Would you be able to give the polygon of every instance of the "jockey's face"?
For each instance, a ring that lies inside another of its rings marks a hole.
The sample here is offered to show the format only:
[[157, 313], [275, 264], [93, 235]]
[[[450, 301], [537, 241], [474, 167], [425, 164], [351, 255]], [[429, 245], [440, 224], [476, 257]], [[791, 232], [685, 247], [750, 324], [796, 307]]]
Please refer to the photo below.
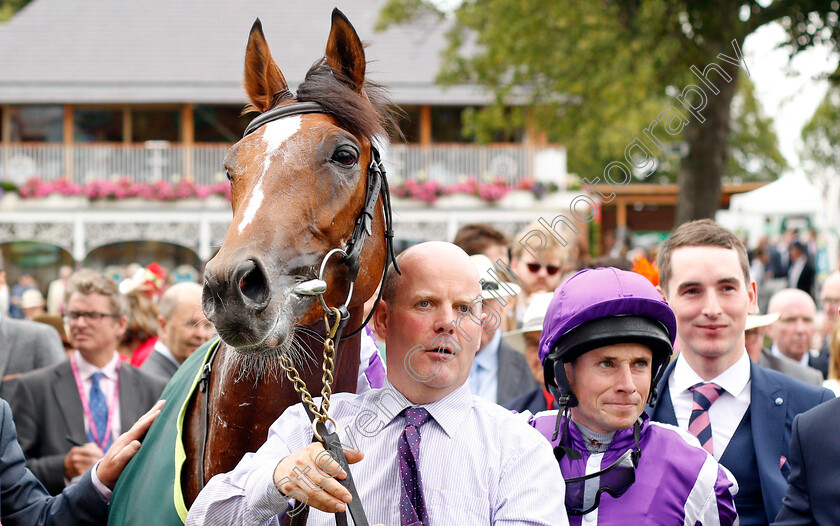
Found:
[[448, 243], [433, 242], [415, 246], [401, 256], [400, 263], [402, 273], [394, 294], [379, 307], [374, 317], [378, 333], [385, 338], [389, 381], [413, 403], [427, 403], [438, 400], [460, 387], [466, 380], [479, 345], [481, 328], [481, 292], [478, 273], [471, 261], [462, 250]]
[[652, 353], [646, 346], [635, 343], [626, 343], [602, 347], [585, 353], [572, 362], [564, 365], [572, 390], [578, 400], [578, 406], [571, 409], [572, 420], [598, 433], [606, 433], [630, 428], [642, 413], [650, 390], [652, 363]]

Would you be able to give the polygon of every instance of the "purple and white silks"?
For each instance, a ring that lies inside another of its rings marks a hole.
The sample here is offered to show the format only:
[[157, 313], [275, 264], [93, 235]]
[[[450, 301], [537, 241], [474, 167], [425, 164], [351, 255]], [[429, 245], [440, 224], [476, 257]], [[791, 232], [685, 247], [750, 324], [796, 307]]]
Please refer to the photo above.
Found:
[[357, 382], [357, 393], [362, 393], [371, 389], [379, 389], [384, 385], [386, 376], [386, 369], [379, 355], [375, 337], [367, 326], [361, 334], [360, 351], [360, 364]]
[[[570, 525], [596, 526], [638, 524], [670, 526], [684, 524], [693, 526], [738, 525], [738, 519], [733, 500], [738, 488], [735, 478], [700, 446], [696, 438], [674, 426], [651, 422], [643, 412], [640, 442], [641, 458], [635, 472], [635, 481], [625, 494], [616, 499], [606, 493], [602, 494], [599, 507], [585, 516], [569, 516]], [[588, 454], [580, 433], [576, 426], [570, 424], [569, 431], [572, 448], [582, 453], [583, 459], [573, 461], [564, 456], [560, 465], [564, 478], [583, 476], [607, 468], [629, 449], [634, 448], [633, 428], [617, 432], [607, 452], [600, 454]], [[550, 441], [555, 428], [557, 411], [545, 411], [531, 417], [529, 422]], [[551, 445], [556, 446], [559, 442], [559, 436]]]

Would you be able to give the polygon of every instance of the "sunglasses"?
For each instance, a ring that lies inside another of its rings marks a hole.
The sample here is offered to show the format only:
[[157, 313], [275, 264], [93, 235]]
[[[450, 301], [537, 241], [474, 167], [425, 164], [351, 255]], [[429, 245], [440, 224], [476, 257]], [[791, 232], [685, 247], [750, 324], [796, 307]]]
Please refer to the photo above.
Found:
[[[638, 465], [639, 456], [633, 449], [629, 449], [608, 467], [598, 472], [583, 476], [565, 479], [566, 488], [565, 499], [565, 505], [569, 515], [584, 515], [591, 512], [599, 506], [601, 495], [605, 492], [615, 498], [622, 496], [635, 481], [635, 469]], [[587, 492], [587, 481], [598, 478], [593, 483], [598, 486], [593, 497], [591, 490]]]
[[561, 268], [557, 266], [551, 265], [544, 266], [538, 263], [528, 263], [527, 267], [530, 272], [535, 274], [539, 272], [541, 268], [545, 268], [548, 275], [554, 275], [558, 273]]

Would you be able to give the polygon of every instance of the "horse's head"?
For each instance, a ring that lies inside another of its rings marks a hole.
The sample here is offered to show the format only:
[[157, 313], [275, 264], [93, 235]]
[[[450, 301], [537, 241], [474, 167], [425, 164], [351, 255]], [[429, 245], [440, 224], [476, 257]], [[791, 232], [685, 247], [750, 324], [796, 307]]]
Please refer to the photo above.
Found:
[[[222, 247], [205, 269], [203, 300], [205, 315], [214, 323], [222, 340], [244, 354], [267, 355], [288, 350], [294, 326], [312, 323], [323, 316], [324, 311], [316, 296], [305, 295], [296, 287], [317, 277], [326, 253], [335, 248], [346, 249], [365, 201], [372, 155], [372, 136], [382, 133], [382, 112], [375, 92], [365, 80], [365, 58], [363, 46], [351, 24], [338, 10], [334, 10], [325, 56], [311, 68], [295, 96], [290, 91], [282, 74], [272, 57], [258, 20], [251, 31], [245, 57], [245, 86], [253, 110], [263, 112], [228, 153], [224, 164], [232, 185], [233, 218]], [[373, 231], [361, 254], [362, 266], [355, 284], [351, 308], [370, 298], [380, 279], [385, 259], [385, 223], [381, 198], [373, 212]], [[328, 285], [324, 298], [329, 306], [343, 305], [349, 293], [348, 267], [339, 255], [328, 259], [323, 278]]]

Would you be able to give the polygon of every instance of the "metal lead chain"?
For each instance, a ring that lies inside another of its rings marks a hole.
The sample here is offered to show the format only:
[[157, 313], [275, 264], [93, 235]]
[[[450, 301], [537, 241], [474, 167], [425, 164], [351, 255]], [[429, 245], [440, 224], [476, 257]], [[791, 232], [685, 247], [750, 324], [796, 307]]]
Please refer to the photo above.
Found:
[[335, 350], [334, 339], [342, 318], [340, 312], [337, 308], [330, 308], [335, 317], [334, 325], [329, 323], [329, 316], [325, 313], [324, 319], [328, 332], [324, 342], [323, 361], [322, 367], [323, 371], [322, 380], [323, 386], [321, 391], [322, 397], [321, 408], [315, 404], [304, 382], [288, 356], [284, 354], [280, 354], [280, 364], [287, 377], [293, 384], [294, 389], [315, 417], [312, 424], [315, 437], [321, 442], [324, 442], [316, 427], [317, 423], [331, 421], [336, 428], [336, 421], [329, 416], [329, 399], [332, 393]]

